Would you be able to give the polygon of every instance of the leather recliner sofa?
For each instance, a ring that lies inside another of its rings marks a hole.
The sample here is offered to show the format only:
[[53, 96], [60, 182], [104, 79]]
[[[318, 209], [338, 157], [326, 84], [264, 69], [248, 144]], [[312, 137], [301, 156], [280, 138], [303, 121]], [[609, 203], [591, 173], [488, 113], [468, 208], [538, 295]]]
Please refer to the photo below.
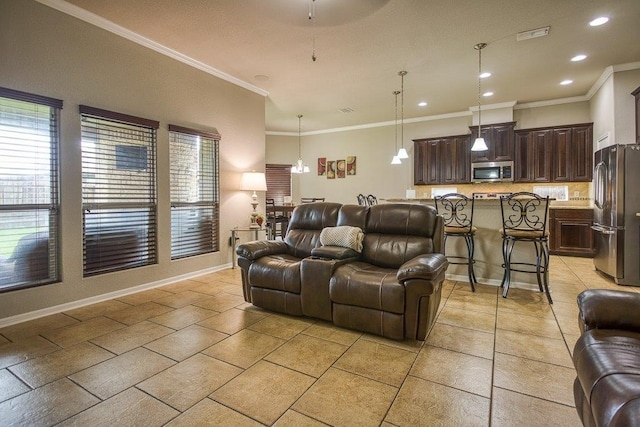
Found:
[[[330, 321], [339, 326], [362, 331], [398, 340], [407, 339], [424, 340], [432, 326], [441, 297], [441, 289], [448, 263], [442, 252], [443, 223], [433, 207], [413, 204], [383, 204], [370, 207], [325, 202], [299, 205], [293, 212], [284, 240], [248, 242], [237, 247], [238, 263], [241, 269], [244, 297], [246, 301], [266, 309], [292, 315], [302, 315]], [[352, 247], [321, 244], [322, 229], [339, 226], [358, 227], [364, 232], [361, 252]]]
[[578, 296], [579, 324], [582, 334], [575, 344], [573, 355], [573, 360], [577, 375], [574, 385], [574, 397], [577, 411], [584, 426], [640, 426], [640, 294], [616, 290], [593, 289], [584, 291]]

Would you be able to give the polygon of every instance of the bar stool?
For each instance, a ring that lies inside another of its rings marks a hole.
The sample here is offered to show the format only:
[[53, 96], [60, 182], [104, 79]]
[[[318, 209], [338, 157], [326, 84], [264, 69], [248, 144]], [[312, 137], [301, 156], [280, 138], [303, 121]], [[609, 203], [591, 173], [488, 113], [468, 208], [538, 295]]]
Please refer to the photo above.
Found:
[[[535, 273], [540, 292], [545, 292], [549, 303], [553, 303], [549, 290], [548, 277], [549, 256], [547, 219], [549, 199], [530, 192], [519, 192], [500, 198], [503, 227], [500, 231], [503, 241], [502, 245], [504, 274], [501, 286], [503, 286], [503, 297], [506, 298], [508, 293], [512, 271], [527, 273]], [[533, 243], [535, 250], [535, 263], [524, 260], [516, 263], [511, 260], [514, 246], [518, 242], [528, 242]]]
[[440, 196], [434, 198], [436, 210], [443, 219], [444, 225], [444, 232], [443, 247], [446, 255], [446, 242], [448, 237], [460, 237], [464, 238], [467, 248], [467, 257], [461, 256], [447, 256], [447, 260], [452, 259], [459, 261], [450, 261], [451, 264], [467, 265], [469, 282], [473, 292], [475, 292], [475, 284], [477, 284], [477, 280], [475, 276], [474, 267], [475, 262], [474, 257], [475, 243], [474, 238], [477, 228], [473, 226], [474, 199], [458, 193], [451, 193]]

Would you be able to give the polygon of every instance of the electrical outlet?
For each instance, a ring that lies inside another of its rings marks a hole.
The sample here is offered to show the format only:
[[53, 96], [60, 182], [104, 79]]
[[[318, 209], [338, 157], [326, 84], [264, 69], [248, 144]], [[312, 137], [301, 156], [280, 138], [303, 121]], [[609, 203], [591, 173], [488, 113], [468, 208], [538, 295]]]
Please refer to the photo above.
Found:
[[580, 197], [580, 192], [578, 191], [574, 191], [573, 196], [577, 198]]

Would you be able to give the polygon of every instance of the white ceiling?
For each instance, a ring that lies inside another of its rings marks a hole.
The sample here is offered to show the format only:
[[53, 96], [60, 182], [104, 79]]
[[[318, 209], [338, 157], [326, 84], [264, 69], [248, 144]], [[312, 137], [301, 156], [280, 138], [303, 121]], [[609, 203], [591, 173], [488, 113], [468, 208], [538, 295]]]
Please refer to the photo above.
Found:
[[[393, 90], [400, 90], [399, 70], [405, 70], [404, 119], [464, 112], [477, 105], [478, 54], [473, 46], [481, 41], [489, 44], [482, 52], [483, 69], [494, 74], [482, 82], [483, 90], [492, 90], [496, 95], [482, 100], [483, 105], [515, 101], [521, 103], [585, 97], [608, 66], [640, 62], [640, 0], [315, 0], [315, 25], [308, 18], [310, 0], [88, 0], [39, 0], [90, 21], [94, 19], [121, 27], [226, 75], [258, 93], [266, 93], [266, 128], [268, 132], [298, 132], [298, 114], [303, 114], [302, 128], [305, 132], [392, 121], [395, 115]], [[550, 34], [546, 37], [517, 42], [516, 33], [550, 25]], [[599, 27], [589, 27], [588, 22], [601, 14], [610, 17], [609, 23]], [[569, 59], [579, 53], [589, 55], [585, 61], [574, 63]], [[574, 80], [571, 86], [558, 85], [564, 79]], [[428, 101], [428, 107], [417, 107], [418, 101]], [[311, 60], [315, 38], [316, 61]], [[354, 109], [349, 113], [339, 112], [345, 108]]]

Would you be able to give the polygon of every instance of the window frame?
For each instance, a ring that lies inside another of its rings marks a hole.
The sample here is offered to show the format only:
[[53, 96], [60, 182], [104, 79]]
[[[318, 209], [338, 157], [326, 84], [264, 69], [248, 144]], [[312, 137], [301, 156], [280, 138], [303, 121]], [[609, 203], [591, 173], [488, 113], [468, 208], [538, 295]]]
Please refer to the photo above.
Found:
[[[158, 193], [157, 186], [157, 132], [160, 122], [152, 120], [88, 106], [79, 105], [81, 123], [82, 147], [83, 277], [87, 277], [152, 265], [158, 263], [157, 224]], [[147, 147], [147, 165], [146, 169], [122, 170], [116, 174], [117, 166], [116, 149], [117, 143], [127, 142], [131, 146]], [[92, 139], [106, 141], [105, 150], [113, 146], [113, 155], [103, 154], [102, 147], [95, 148], [95, 173], [103, 173], [95, 186], [101, 190], [92, 194], [89, 186], [91, 175], [86, 169], [91, 161], [89, 143]], [[131, 181], [125, 181], [127, 173], [131, 175]], [[117, 182], [123, 187], [117, 192]], [[103, 160], [101, 165], [97, 159]], [[101, 197], [108, 201], [100, 201]], [[129, 135], [130, 139], [122, 136]]]
[[[176, 260], [220, 251], [220, 185], [219, 162], [219, 144], [221, 137], [216, 131], [207, 131], [169, 124], [170, 178], [171, 230], [171, 260]], [[182, 192], [185, 188], [178, 188], [177, 181], [186, 177], [176, 167], [180, 164], [179, 159], [172, 158], [174, 147], [179, 148], [178, 144], [188, 144], [190, 137], [199, 138], [199, 142], [205, 141], [212, 143], [208, 151], [210, 158], [203, 158], [204, 150], [198, 150], [198, 171], [195, 176], [198, 181], [198, 195], [189, 201], [184, 200], [184, 195], [177, 196], [180, 200], [174, 200], [174, 192]], [[210, 218], [203, 222], [201, 218], [206, 218], [206, 213], [210, 213]], [[181, 212], [187, 213], [192, 219], [184, 217]], [[206, 163], [211, 170], [204, 171]], [[209, 192], [209, 198], [202, 196]], [[189, 229], [188, 233], [183, 230]], [[208, 171], [211, 175], [207, 176]]]
[[[60, 119], [63, 101], [58, 99], [2, 87], [0, 87], [0, 97], [11, 100], [28, 103], [35, 107], [31, 118], [36, 120], [39, 114], [36, 110], [38, 106], [49, 107], [49, 142], [49, 182], [48, 203], [14, 203], [0, 204], [0, 213], [13, 212], [33, 212], [37, 217], [39, 211], [47, 211], [46, 242], [43, 246], [39, 234], [45, 232], [37, 226], [34, 239], [26, 239], [27, 235], [21, 237], [15, 245], [12, 255], [5, 261], [14, 263], [11, 275], [13, 280], [16, 269], [27, 275], [14, 282], [9, 281], [5, 284], [0, 283], [0, 293], [60, 282], [61, 278], [60, 255], [60, 182], [59, 172], [60, 152]], [[46, 265], [36, 262], [35, 268], [33, 264], [33, 257], [37, 258], [46, 253]], [[22, 257], [19, 250], [28, 250], [29, 258]], [[47, 273], [47, 277], [39, 277], [44, 269]]]

